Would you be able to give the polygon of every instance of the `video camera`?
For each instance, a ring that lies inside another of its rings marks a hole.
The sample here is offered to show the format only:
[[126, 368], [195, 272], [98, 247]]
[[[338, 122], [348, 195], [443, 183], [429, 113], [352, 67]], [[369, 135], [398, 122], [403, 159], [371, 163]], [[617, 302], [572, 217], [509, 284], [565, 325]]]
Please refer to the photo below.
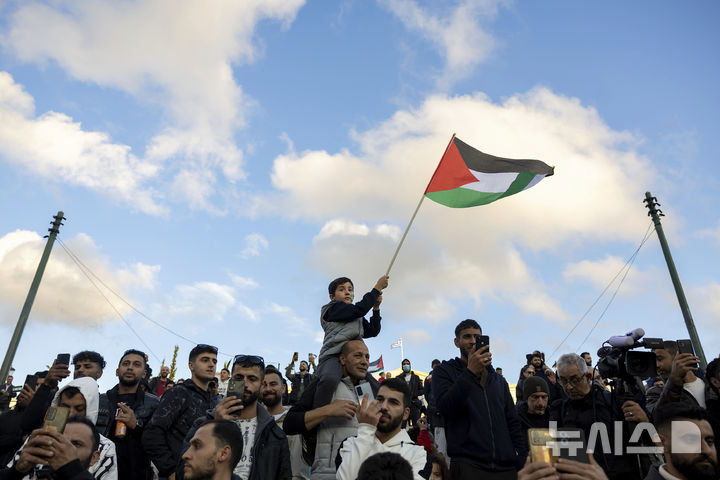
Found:
[[[645, 334], [643, 328], [638, 328], [621, 336], [614, 336], [609, 338], [597, 352], [599, 359], [597, 367], [602, 378], [617, 379], [619, 393], [624, 394], [629, 393], [634, 394], [642, 390], [642, 380], [657, 375], [656, 366], [656, 354], [651, 351], [634, 351], [634, 349], [642, 347], [650, 349], [663, 348], [663, 340], [659, 338], [646, 338], [641, 340]], [[626, 392], [624, 386], [629, 387], [629, 392]]]

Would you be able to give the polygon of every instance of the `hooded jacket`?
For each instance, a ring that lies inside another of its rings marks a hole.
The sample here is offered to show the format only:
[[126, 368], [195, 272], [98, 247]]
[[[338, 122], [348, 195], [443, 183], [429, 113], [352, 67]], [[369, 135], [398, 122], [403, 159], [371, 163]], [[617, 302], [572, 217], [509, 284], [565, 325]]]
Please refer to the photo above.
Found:
[[[67, 388], [72, 387], [78, 388], [86, 403], [86, 416], [94, 425], [97, 421], [98, 416], [99, 390], [96, 380], [90, 377], [84, 377], [75, 379], [57, 391], [51, 402], [51, 406], [59, 406], [59, 402], [62, 394]], [[95, 480], [117, 480], [118, 476], [117, 471], [117, 460], [115, 447], [114, 443], [102, 435], [100, 435], [100, 442], [98, 448], [100, 456], [97, 462], [88, 468], [88, 473], [90, 473]], [[7, 466], [12, 466], [19, 458], [22, 448], [14, 455], [12, 462]]]
[[433, 391], [438, 409], [445, 419], [446, 425], [447, 453], [453, 461], [470, 464], [486, 470], [495, 471], [519, 470], [524, 464], [527, 454], [520, 421], [506, 380], [495, 372], [491, 365], [487, 367], [487, 382], [484, 388], [478, 379], [458, 357], [451, 360], [443, 362], [433, 370]]
[[150, 421], [145, 427], [142, 437], [142, 443], [149, 457], [158, 470], [161, 477], [166, 477], [175, 472], [176, 468], [179, 463], [185, 437], [194, 424], [195, 420], [205, 415], [207, 411], [214, 408], [215, 404], [210, 393], [200, 388], [190, 379], [165, 392], [158, 405]]
[[[269, 414], [264, 406], [258, 403], [257, 408], [257, 426], [251, 453], [251, 465], [249, 480], [292, 480], [292, 474], [289, 449], [286, 435], [277, 424], [273, 416]], [[195, 433], [206, 421], [214, 419], [214, 408], [205, 415], [197, 419], [185, 438], [183, 453], [189, 448], [189, 443]], [[185, 476], [180, 473], [182, 469], [177, 470], [176, 479], [180, 480]]]
[[414, 480], [424, 480], [420, 473], [425, 467], [427, 462], [427, 455], [424, 448], [412, 442], [406, 431], [402, 429], [394, 436], [384, 443], [380, 442], [376, 435], [377, 428], [373, 425], [359, 423], [357, 436], [348, 438], [341, 444], [338, 454], [339, 464], [337, 474], [337, 480], [353, 480], [357, 478], [360, 467], [364, 460], [374, 454], [388, 452], [396, 453], [409, 462], [412, 469]]

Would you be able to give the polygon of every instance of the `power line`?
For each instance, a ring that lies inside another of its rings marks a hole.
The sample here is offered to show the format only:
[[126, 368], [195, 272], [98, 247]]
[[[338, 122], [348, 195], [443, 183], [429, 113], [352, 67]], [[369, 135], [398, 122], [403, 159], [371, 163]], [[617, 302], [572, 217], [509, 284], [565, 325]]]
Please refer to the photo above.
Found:
[[[203, 342], [197, 342], [176, 332], [162, 324], [156, 321], [141, 311], [110, 287], [88, 267], [84, 264], [80, 258], [69, 249], [65, 244], [58, 240], [61, 245], [76, 263], [83, 266], [93, 277], [109, 291], [113, 294], [130, 308], [147, 320], [171, 334], [193, 345], [197, 345]], [[234, 355], [218, 351], [219, 354], [232, 358], [235, 356]], [[112, 303], [103, 294], [103, 296], [112, 307]], [[85, 273], [82, 267], [81, 270]]]
[[161, 361], [159, 357], [154, 353], [150, 347], [130, 324], [112, 303], [88, 274], [75, 257], [64, 244], [63, 242], [58, 239], [58, 242], [85, 276], [121, 319], [126, 325], [141, 342], [157, 361]]
[[[651, 222], [643, 238], [635, 251], [610, 281], [598, 296], [592, 303], [561, 342], [557, 345], [548, 358], [552, 358], [570, 336], [584, 320], [616, 280], [629, 264], [633, 262], [639, 251], [652, 233], [653, 225]], [[605, 312], [609, 306], [609, 304], [605, 307]], [[598, 320], [595, 325], [600, 321]], [[613, 296], [614, 299], [615, 294]]]

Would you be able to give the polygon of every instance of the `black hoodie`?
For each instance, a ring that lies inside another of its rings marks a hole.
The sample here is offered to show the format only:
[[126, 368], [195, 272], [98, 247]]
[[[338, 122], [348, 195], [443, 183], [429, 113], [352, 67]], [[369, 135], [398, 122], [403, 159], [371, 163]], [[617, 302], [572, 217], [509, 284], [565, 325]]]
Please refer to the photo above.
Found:
[[518, 470], [524, 465], [528, 452], [522, 437], [522, 427], [506, 380], [495, 372], [491, 365], [487, 367], [488, 378], [484, 389], [480, 381], [458, 357], [451, 360], [443, 362], [433, 370], [433, 391], [438, 409], [445, 419], [448, 454], [454, 462], [466, 463], [489, 471]]

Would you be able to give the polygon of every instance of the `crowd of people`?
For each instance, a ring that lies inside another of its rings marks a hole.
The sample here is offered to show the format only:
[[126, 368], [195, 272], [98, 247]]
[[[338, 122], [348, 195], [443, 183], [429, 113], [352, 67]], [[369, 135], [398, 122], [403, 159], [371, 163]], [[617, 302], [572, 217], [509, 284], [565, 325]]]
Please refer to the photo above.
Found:
[[[97, 382], [108, 365], [100, 352], [82, 351], [66, 362], [61, 354], [47, 371], [36, 372], [37, 385], [26, 384], [16, 393], [11, 376], [0, 393], [0, 479], [41, 478], [110, 480], [119, 479], [302, 479], [319, 480], [412, 479], [453, 480], [476, 479], [650, 479], [711, 480], [719, 477], [715, 439], [720, 429], [720, 359], [713, 359], [703, 372], [695, 355], [679, 352], [677, 342], [665, 341], [653, 350], [657, 374], [631, 380], [618, 364], [618, 377], [603, 378], [588, 352], [562, 354], [550, 367], [540, 350], [526, 355], [513, 397], [507, 380], [493, 365], [490, 339], [476, 320], [466, 319], [456, 325], [453, 340], [459, 355], [446, 361], [434, 360], [423, 383], [405, 358], [399, 375], [377, 379], [368, 372], [370, 353], [364, 339], [380, 333], [380, 306], [388, 278], [382, 276], [371, 291], [354, 304], [353, 283], [343, 276], [329, 284], [330, 303], [321, 308], [321, 322], [326, 334], [320, 357], [300, 361], [296, 352], [284, 373], [254, 354], [237, 354], [228, 367], [218, 370], [217, 347], [207, 344], [196, 345], [187, 357], [191, 378], [171, 382], [167, 366], [153, 378], [144, 352], [129, 348], [117, 361], [117, 385], [101, 394]], [[64, 428], [55, 428], [60, 411], [68, 413]], [[15, 408], [8, 410], [9, 400], [17, 394]]]

